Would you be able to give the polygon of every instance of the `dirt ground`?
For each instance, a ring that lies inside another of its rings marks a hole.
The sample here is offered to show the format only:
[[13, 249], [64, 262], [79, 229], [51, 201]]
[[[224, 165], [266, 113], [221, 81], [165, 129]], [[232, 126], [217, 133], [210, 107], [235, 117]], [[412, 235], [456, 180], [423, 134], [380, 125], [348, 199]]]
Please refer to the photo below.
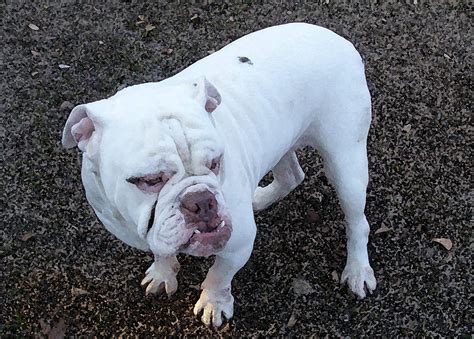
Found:
[[[472, 7], [450, 1], [435, 6], [426, 1], [404, 4], [341, 5], [332, 1], [251, 3], [247, 1], [213, 4], [138, 4], [134, 2], [82, 3], [2, 2], [1, 113], [1, 154], [0, 335], [126, 335], [307, 336], [436, 336], [470, 335], [472, 331], [472, 202], [469, 185], [472, 99]], [[128, 247], [104, 230], [88, 206], [80, 179], [79, 152], [61, 149], [60, 134], [72, 106], [110, 96], [125, 86], [164, 79], [242, 35], [268, 26], [301, 20], [324, 26], [351, 40], [364, 57], [373, 103], [373, 118], [368, 147], [371, 177], [366, 212], [372, 227], [369, 250], [379, 286], [375, 293], [361, 302], [336, 282], [345, 264], [345, 242], [343, 216], [334, 193], [322, 171], [320, 158], [312, 149], [298, 153], [307, 179], [283, 201], [255, 217], [259, 229], [252, 258], [234, 279], [235, 317], [218, 331], [206, 328], [191, 312], [211, 260], [181, 256], [180, 288], [173, 297], [146, 297], [140, 282], [153, 256]], [[453, 246], [449, 250], [433, 239], [449, 239]]]

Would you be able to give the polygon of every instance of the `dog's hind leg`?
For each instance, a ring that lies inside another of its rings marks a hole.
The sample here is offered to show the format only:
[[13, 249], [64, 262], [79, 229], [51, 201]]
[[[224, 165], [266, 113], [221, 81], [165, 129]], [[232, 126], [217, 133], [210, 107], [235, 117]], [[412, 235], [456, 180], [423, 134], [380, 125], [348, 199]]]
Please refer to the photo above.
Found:
[[369, 232], [369, 226], [364, 212], [366, 200], [366, 189], [368, 181], [368, 169], [365, 142], [362, 141], [344, 149], [332, 150], [326, 153], [324, 158], [326, 173], [336, 190], [346, 221], [347, 253], [347, 260], [346, 265], [341, 277], [341, 283], [347, 282], [351, 290], [361, 298], [364, 298], [366, 294], [366, 289], [370, 292], [376, 288], [376, 280], [372, 269], [369, 263], [367, 247]]
[[282, 199], [295, 188], [304, 180], [304, 174], [298, 161], [295, 151], [291, 150], [283, 156], [277, 164], [272, 170], [274, 180], [268, 185], [264, 187], [257, 187], [256, 191], [255, 191], [252, 204], [254, 211], [262, 210], [274, 203]]

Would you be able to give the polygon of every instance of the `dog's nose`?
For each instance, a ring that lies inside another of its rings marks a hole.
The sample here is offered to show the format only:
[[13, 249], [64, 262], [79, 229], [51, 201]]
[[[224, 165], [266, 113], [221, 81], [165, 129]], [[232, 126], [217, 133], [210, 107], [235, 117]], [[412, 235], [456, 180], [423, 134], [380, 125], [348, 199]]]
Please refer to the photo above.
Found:
[[207, 191], [196, 192], [192, 192], [185, 195], [181, 203], [183, 207], [187, 210], [188, 214], [192, 216], [196, 221], [203, 221], [207, 223], [212, 220], [216, 218], [217, 214], [217, 201], [214, 195], [210, 191], [206, 190]]

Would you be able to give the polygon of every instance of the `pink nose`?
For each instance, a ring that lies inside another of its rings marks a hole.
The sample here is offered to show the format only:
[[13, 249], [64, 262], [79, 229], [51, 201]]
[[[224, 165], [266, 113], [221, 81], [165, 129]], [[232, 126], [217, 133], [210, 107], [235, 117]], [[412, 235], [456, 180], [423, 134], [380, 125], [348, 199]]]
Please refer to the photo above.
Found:
[[202, 221], [208, 223], [216, 219], [217, 215], [217, 202], [215, 197], [210, 191], [206, 190], [201, 192], [193, 192], [186, 194], [182, 200], [181, 204], [185, 211], [187, 216], [194, 222], [198, 222]]

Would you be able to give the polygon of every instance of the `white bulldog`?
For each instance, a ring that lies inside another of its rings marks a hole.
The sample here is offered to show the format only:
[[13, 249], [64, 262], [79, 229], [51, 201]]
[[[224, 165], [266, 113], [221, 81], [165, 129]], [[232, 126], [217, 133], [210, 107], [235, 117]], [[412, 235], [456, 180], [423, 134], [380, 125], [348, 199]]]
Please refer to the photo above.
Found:
[[[232, 278], [250, 257], [256, 232], [253, 211], [263, 209], [283, 198], [303, 181], [304, 175], [294, 152], [299, 148], [308, 145], [316, 148], [324, 159], [326, 173], [336, 189], [347, 223], [347, 263], [341, 278], [361, 299], [377, 285], [368, 257], [367, 248], [369, 228], [364, 212], [368, 179], [366, 143], [371, 117], [371, 101], [365, 78], [363, 62], [352, 44], [329, 30], [309, 24], [295, 23], [268, 28], [245, 36], [164, 81], [133, 86], [123, 89], [110, 98], [74, 107], [66, 123], [62, 139], [64, 147], [69, 148], [77, 145], [83, 153], [82, 178], [88, 200], [99, 218], [108, 230], [128, 245], [153, 252], [156, 260], [147, 271], [142, 284], [147, 284], [146, 293], [165, 291], [169, 295], [177, 290], [178, 252], [198, 256], [217, 256], [202, 285], [202, 293], [194, 309], [196, 316], [202, 311], [202, 321], [208, 325], [221, 326], [223, 313], [229, 319], [233, 314]], [[266, 187], [258, 187], [259, 182], [270, 170], [273, 174], [274, 181]]]

